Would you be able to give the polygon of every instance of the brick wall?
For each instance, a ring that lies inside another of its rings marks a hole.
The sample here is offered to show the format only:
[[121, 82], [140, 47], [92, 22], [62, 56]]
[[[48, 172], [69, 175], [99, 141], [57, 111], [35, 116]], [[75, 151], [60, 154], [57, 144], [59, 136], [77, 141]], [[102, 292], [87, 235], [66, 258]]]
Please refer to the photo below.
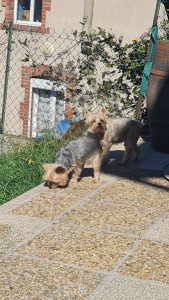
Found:
[[[55, 67], [52, 68], [52, 75], [51, 72], [51, 67], [42, 66], [38, 65], [40, 66], [32, 67], [22, 67], [21, 70], [21, 85], [25, 90], [24, 103], [23, 101], [20, 105], [20, 117], [23, 121], [23, 136], [26, 137], [28, 132], [28, 128], [29, 108], [30, 88], [30, 79], [33, 77], [40, 77], [43, 75], [48, 74], [50, 73], [55, 80], [60, 80], [66, 83], [67, 84], [66, 95], [66, 99], [69, 99], [71, 96], [71, 90], [74, 89], [71, 84], [68, 83], [70, 77], [71, 76], [66, 73], [66, 71], [62, 71], [62, 73]], [[69, 102], [66, 102], [65, 107], [65, 119], [70, 119], [71, 121], [73, 117], [71, 112], [69, 110]]]
[[[44, 33], [49, 33], [50, 31], [50, 29], [45, 27], [46, 25], [46, 11], [52, 10], [51, 9], [51, 0], [42, 0], [42, 14], [41, 27], [32, 26], [32, 31]], [[11, 21], [13, 21], [14, 15], [14, 0], [1, 0], [1, 3], [2, 7], [5, 7], [5, 19], [3, 24], [1, 24], [1, 26], [4, 25], [8, 26]], [[14, 25], [14, 28], [18, 30], [22, 30], [26, 31], [30, 30], [29, 27], [30, 26], [22, 25]]]

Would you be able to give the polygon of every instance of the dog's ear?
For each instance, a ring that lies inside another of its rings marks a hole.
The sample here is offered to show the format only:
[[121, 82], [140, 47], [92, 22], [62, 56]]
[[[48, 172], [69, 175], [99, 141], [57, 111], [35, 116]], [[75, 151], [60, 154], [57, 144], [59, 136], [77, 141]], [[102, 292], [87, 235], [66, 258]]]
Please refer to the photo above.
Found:
[[102, 107], [100, 112], [106, 117], [107, 113], [106, 108], [104, 106]]
[[86, 109], [88, 108], [85, 108], [85, 111], [84, 114], [86, 120], [87, 118], [88, 117], [92, 114]]
[[58, 174], [62, 174], [67, 172], [67, 171], [64, 167], [60, 166], [56, 166], [56, 164], [45, 163], [40, 165], [42, 166], [40, 167], [43, 167], [44, 171], [48, 172], [50, 170], [54, 171]]
[[63, 166], [58, 166], [57, 168], [56, 166], [55, 172], [58, 174], [63, 174], [67, 172], [66, 168], [62, 167]]

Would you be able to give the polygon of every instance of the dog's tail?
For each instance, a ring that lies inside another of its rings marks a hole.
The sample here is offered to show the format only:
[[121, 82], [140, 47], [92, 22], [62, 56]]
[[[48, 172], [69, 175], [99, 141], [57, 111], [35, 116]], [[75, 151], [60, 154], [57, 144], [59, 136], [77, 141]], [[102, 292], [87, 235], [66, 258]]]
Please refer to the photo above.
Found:
[[62, 137], [62, 140], [65, 140], [72, 135], [72, 139], [73, 139], [73, 135], [77, 135], [76, 134], [78, 135], [78, 130], [79, 132], [83, 130], [84, 131], [86, 130], [85, 119], [83, 119], [75, 123], [66, 131]]

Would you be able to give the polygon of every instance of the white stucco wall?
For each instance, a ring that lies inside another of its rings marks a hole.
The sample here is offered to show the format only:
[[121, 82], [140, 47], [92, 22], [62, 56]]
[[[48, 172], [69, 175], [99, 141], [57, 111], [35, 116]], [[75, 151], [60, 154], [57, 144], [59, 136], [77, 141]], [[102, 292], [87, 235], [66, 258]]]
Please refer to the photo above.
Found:
[[102, 27], [108, 31], [111, 29], [114, 34], [118, 36], [122, 35], [126, 41], [130, 41], [134, 38], [136, 38], [146, 31], [152, 26], [155, 9], [156, 4], [156, 0], [123, 0], [118, 1], [116, 0], [105, 0], [103, 1], [95, 0], [94, 6], [93, 19], [93, 28]]
[[[46, 12], [46, 27], [54, 28], [56, 32], [61, 33], [63, 30], [67, 31], [76, 30], [81, 31], [84, 13], [84, 4], [87, 3], [89, 8], [91, 4], [93, 1], [94, 3], [92, 26], [93, 29], [100, 27], [108, 31], [112, 31], [116, 36], [122, 35], [127, 42], [139, 36], [150, 28], [152, 24], [157, 0], [103, 0], [57, 0], [51, 0], [51, 10]], [[4, 22], [5, 16], [5, 7], [2, 7], [0, 2], [0, 23]]]
[[[100, 27], [107, 30], [112, 32], [118, 36], [122, 35], [125, 41], [130, 41], [134, 38], [138, 37], [143, 33], [147, 31], [152, 25], [154, 13], [155, 12], [156, 0], [119, 0], [121, 1], [113, 0], [94, 0], [94, 4], [92, 26], [93, 29]], [[47, 11], [47, 27], [54, 28], [58, 32], [62, 32], [64, 28], [67, 32], [67, 30], [75, 30], [81, 31], [84, 12], [84, 4], [86, 0], [52, 0], [51, 7], [51, 11]], [[93, 0], [88, 0], [88, 7], [90, 2]]]
[[84, 6], [84, 1], [82, 0], [64, 0], [60, 1], [56, 0], [52, 0], [51, 3], [51, 10], [47, 12], [47, 18], [46, 27], [54, 28], [57, 32], [61, 32], [65, 29], [66, 31], [75, 30], [81, 31], [82, 26], [80, 22], [82, 22]]

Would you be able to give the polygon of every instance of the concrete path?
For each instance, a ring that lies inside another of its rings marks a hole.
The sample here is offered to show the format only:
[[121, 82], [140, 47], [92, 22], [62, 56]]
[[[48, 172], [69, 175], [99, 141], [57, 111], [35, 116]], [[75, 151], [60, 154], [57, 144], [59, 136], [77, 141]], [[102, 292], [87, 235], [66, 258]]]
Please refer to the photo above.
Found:
[[76, 186], [63, 189], [50, 190], [42, 184], [30, 191], [8, 202], [0, 207], [0, 300], [25, 300], [30, 299], [43, 300], [77, 299], [96, 300], [157, 300], [169, 300], [169, 182], [163, 178], [161, 171], [165, 165], [169, 163], [169, 155], [153, 151], [149, 142], [140, 140], [140, 157], [137, 163], [130, 163], [125, 167], [120, 167], [115, 163], [123, 157], [123, 145], [113, 146], [110, 156], [110, 162], [102, 172], [99, 184], [92, 184], [90, 167], [85, 168], [81, 182]]

